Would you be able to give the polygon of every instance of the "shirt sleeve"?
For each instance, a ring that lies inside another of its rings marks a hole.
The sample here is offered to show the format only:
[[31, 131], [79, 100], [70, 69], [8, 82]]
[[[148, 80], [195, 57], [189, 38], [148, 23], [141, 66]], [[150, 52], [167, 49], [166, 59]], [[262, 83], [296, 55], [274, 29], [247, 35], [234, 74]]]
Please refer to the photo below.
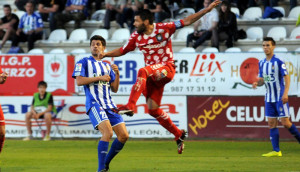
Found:
[[173, 34], [176, 30], [184, 27], [184, 23], [183, 20], [177, 20], [177, 21], [166, 23], [164, 23], [164, 27], [166, 27], [170, 32], [170, 34]]
[[263, 78], [262, 70], [263, 72], [262, 67], [263, 62], [261, 61], [259, 61], [259, 78]]
[[219, 20], [218, 12], [216, 10], [214, 13], [213, 11], [212, 21], [214, 22], [218, 22]]
[[38, 13], [36, 19], [37, 19], [36, 22], [36, 27], [39, 28], [43, 28], [44, 26], [43, 21], [40, 15]]
[[110, 72], [109, 74], [111, 79], [109, 83], [111, 83], [115, 81], [116, 75], [115, 77], [115, 72], [114, 72], [109, 64], [107, 64], [108, 68], [109, 66]]
[[71, 5], [71, 1], [69, 0], [67, 0], [66, 4], [66, 8], [67, 7]]
[[[48, 105], [54, 105], [53, 96], [51, 94], [48, 102]], [[50, 94], [49, 92], [48, 94]]]
[[278, 68], [279, 66], [280, 74], [281, 76], [285, 76], [288, 75], [288, 72], [284, 61], [280, 60], [278, 66], [279, 64]]
[[24, 28], [24, 17], [26, 16], [23, 15], [20, 20], [19, 23], [18, 28]]
[[138, 36], [141, 36], [135, 32], [133, 33], [132, 33], [129, 39], [124, 46], [120, 48], [120, 51], [122, 55], [123, 55], [131, 51], [135, 50], [136, 46], [136, 40]]
[[80, 60], [75, 64], [75, 67], [72, 75], [72, 77], [76, 79], [77, 75], [78, 76], [88, 77], [86, 75], [87, 67], [85, 58]]
[[81, 5], [86, 6], [88, 1], [89, 0], [83, 0], [81, 4]]

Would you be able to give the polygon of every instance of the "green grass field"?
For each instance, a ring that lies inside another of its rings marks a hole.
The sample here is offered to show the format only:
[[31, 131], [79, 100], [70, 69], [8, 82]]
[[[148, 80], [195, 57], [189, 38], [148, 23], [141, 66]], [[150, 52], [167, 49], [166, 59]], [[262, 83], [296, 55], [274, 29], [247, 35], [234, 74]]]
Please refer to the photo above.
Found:
[[[173, 172], [178, 171], [261, 171], [300, 171], [300, 145], [295, 142], [281, 142], [281, 149], [283, 153], [283, 157], [275, 157], [269, 158], [261, 157], [261, 154], [269, 151], [271, 148], [270, 142], [224, 141], [186, 141], [185, 152], [181, 155], [177, 154], [175, 142], [170, 140], [157, 141], [149, 140], [129, 140], [122, 151], [112, 162], [110, 166], [110, 171], [136, 171], [140, 172], [167, 171]], [[35, 140], [26, 142], [17, 140], [6, 140], [4, 150], [0, 157], [0, 164], [1, 172], [21, 172], [19, 171], [33, 172], [95, 172], [97, 168], [97, 140], [57, 140], [46, 142]]]

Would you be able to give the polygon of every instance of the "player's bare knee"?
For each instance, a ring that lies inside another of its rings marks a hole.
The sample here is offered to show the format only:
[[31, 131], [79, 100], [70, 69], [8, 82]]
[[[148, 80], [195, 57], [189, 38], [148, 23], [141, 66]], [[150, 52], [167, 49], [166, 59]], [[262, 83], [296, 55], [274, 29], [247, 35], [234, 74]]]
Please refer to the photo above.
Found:
[[5, 137], [5, 129], [1, 129], [0, 127], [0, 137]]
[[45, 120], [49, 122], [50, 121], [51, 123], [51, 119], [52, 117], [50, 113], [46, 113], [45, 116]]
[[289, 121], [285, 122], [282, 123], [282, 124], [285, 128], [289, 129], [292, 125], [293, 124]]
[[103, 134], [104, 137], [105, 135], [105, 137], [110, 139], [110, 137], [111, 139], [113, 135], [113, 131], [111, 130], [107, 130], [109, 131], [105, 131]]
[[288, 129], [292, 126], [292, 124], [289, 119], [290, 118], [281, 118], [280, 121], [283, 126]]
[[27, 112], [25, 116], [25, 119], [31, 119], [32, 117], [32, 113], [31, 112]]
[[118, 138], [118, 139], [121, 143], [125, 143], [129, 138], [129, 134], [126, 132], [122, 133]]

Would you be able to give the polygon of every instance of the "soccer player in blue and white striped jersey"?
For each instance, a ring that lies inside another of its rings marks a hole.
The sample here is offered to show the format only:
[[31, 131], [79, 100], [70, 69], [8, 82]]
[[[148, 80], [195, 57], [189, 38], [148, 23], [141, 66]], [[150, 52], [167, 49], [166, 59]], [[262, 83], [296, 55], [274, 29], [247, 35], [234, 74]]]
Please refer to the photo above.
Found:
[[[128, 135], [123, 118], [116, 112], [117, 108], [111, 96], [110, 91], [117, 92], [119, 85], [119, 71], [117, 65], [111, 65], [102, 61], [101, 54], [103, 54], [105, 49], [106, 43], [105, 39], [99, 35], [95, 35], [90, 40], [90, 46], [92, 54], [90, 57], [86, 57], [80, 60], [76, 64], [72, 77], [76, 79], [77, 86], [84, 86], [86, 98], [86, 112], [90, 119], [94, 129], [99, 130], [102, 134], [101, 140], [99, 141], [98, 148], [98, 171], [107, 171], [109, 168], [109, 164], [116, 154], [120, 152], [128, 138]], [[107, 154], [109, 142], [113, 134], [113, 129], [117, 136], [117, 137], [112, 144], [109, 153]]]
[[276, 43], [271, 37], [265, 37], [263, 40], [263, 48], [266, 58], [259, 62], [259, 77], [258, 81], [253, 83], [253, 88], [264, 85], [266, 86], [265, 105], [265, 113], [268, 118], [268, 123], [270, 130], [270, 137], [273, 148], [273, 151], [262, 155], [266, 157], [277, 156], [282, 156], [279, 146], [279, 132], [277, 127], [278, 123], [278, 117], [284, 127], [288, 129], [289, 131], [298, 141], [300, 144], [300, 134], [295, 125], [290, 122], [289, 117], [289, 113], [288, 94], [290, 83], [290, 79], [287, 71], [286, 66], [283, 60], [274, 54], [274, 51]]

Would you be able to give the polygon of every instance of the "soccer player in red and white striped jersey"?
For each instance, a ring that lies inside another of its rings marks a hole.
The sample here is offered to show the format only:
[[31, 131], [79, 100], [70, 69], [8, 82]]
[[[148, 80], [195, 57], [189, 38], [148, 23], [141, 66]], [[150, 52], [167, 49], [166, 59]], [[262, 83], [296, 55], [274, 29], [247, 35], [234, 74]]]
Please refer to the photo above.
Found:
[[186, 133], [184, 130], [180, 130], [172, 121], [167, 113], [163, 111], [160, 107], [164, 86], [172, 80], [175, 74], [175, 68], [172, 48], [171, 37], [176, 30], [189, 25], [200, 19], [202, 16], [209, 12], [219, 4], [222, 2], [219, 0], [213, 2], [206, 8], [181, 20], [167, 23], [153, 23], [153, 14], [148, 10], [143, 10], [136, 14], [134, 25], [136, 27], [136, 31], [132, 33], [127, 43], [122, 47], [103, 54], [104, 57], [116, 57], [121, 56], [133, 50], [137, 47], [143, 52], [146, 66], [138, 70], [138, 78], [131, 91], [129, 100], [126, 106], [120, 108], [119, 114], [133, 115], [133, 110], [135, 109], [136, 103], [142, 92], [146, 99], [150, 115], [157, 119], [160, 124], [175, 136], [179, 154], [181, 154], [184, 147], [183, 141], [184, 141]]

